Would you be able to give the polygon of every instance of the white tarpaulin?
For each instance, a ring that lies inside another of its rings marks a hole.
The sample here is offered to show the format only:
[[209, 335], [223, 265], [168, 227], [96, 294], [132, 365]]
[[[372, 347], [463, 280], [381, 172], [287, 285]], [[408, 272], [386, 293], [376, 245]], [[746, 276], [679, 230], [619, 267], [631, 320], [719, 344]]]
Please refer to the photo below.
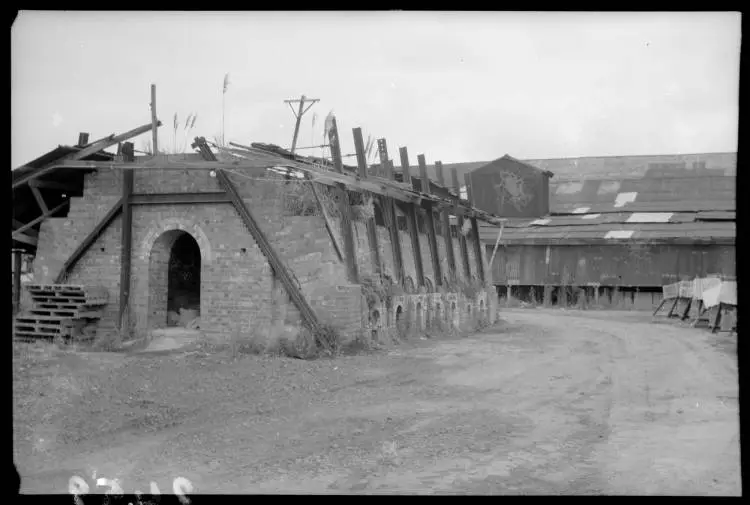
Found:
[[721, 303], [737, 306], [736, 285], [736, 281], [721, 281], [720, 283], [704, 290], [702, 295], [703, 303], [706, 308], [710, 308], [716, 306]]
[[708, 277], [706, 278], [696, 278], [693, 282], [693, 299], [699, 300], [702, 299], [703, 293], [706, 290], [721, 284], [721, 279], [718, 277]]

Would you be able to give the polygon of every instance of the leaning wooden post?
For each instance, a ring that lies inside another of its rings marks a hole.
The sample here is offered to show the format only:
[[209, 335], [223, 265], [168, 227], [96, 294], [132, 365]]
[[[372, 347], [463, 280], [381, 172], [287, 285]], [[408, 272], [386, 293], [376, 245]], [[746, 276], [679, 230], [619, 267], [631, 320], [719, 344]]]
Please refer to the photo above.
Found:
[[20, 304], [21, 285], [22, 249], [12, 249], [13, 257], [13, 316], [19, 312]]
[[[374, 273], [379, 276], [382, 272], [382, 267], [380, 257], [379, 242], [377, 232], [376, 223], [374, 217], [366, 218], [366, 225], [373, 269]], [[366, 158], [362, 133], [361, 128], [354, 128], [353, 133], [358, 170], [358, 176], [362, 179], [368, 178]], [[368, 192], [363, 192], [364, 198], [372, 199], [373, 195]]]
[[[444, 242], [446, 247], [447, 257], [450, 273], [450, 277], [453, 282], [456, 278], [456, 268], [455, 253], [453, 248], [453, 244], [450, 221], [450, 210], [446, 209], [441, 212], [442, 217]], [[442, 186], [446, 189], [444, 169], [442, 161], [436, 161], [435, 166], [438, 182]]]
[[[435, 287], [442, 286], [442, 276], [434, 223], [433, 207], [431, 201], [425, 201], [423, 205], [426, 211], [425, 216], [426, 216], [425, 223], [427, 230], [433, 268], [433, 272], [435, 279]], [[429, 177], [427, 175], [425, 156], [421, 153], [418, 157], [418, 162], [420, 171], [421, 185], [422, 193], [431, 194]]]
[[[349, 281], [355, 284], [359, 284], [359, 277], [352, 226], [352, 212], [348, 194], [345, 186], [341, 184], [337, 192], [339, 193], [339, 212], [341, 216], [341, 227], [344, 244], [344, 254], [347, 266]], [[328, 133], [330, 146], [335, 170], [339, 173], [343, 173], [343, 165], [337, 126], [335, 117], [332, 117], [331, 127]]]
[[458, 231], [459, 245], [462, 261], [466, 281], [471, 280], [471, 270], [466, 239], [462, 232], [464, 221], [463, 215], [459, 213], [460, 189], [459, 181], [457, 173], [457, 169], [454, 166], [451, 170], [452, 182], [453, 188], [456, 193], [457, 197], [455, 201], [455, 211], [457, 219], [457, 227]]
[[[478, 224], [476, 218], [472, 216], [470, 219], [472, 229], [471, 233], [473, 238], [473, 243], [477, 264], [478, 277], [483, 286], [485, 283], [485, 279], [483, 262], [481, 248], [481, 244], [479, 239]], [[470, 173], [466, 173], [464, 177], [467, 190], [467, 197], [473, 209], [475, 205], [473, 191], [471, 185], [471, 180]]]
[[[394, 275], [396, 283], [403, 286], [405, 274], [404, 273], [403, 262], [401, 250], [400, 237], [395, 209], [395, 205], [392, 198], [384, 196], [380, 198], [383, 205], [385, 221], [390, 233], [394, 266]], [[388, 155], [386, 140], [382, 138], [378, 140], [378, 150], [381, 163], [381, 173], [383, 173], [384, 177], [391, 180], [395, 178]]]
[[[409, 203], [405, 205], [406, 210], [408, 231], [411, 239], [414, 262], [418, 286], [425, 286], [424, 273], [418, 231], [416, 204]], [[412, 186], [407, 147], [400, 147], [400, 158], [404, 182]]]
[[153, 145], [152, 149], [152, 153], [154, 156], [158, 155], [158, 135], [157, 130], [158, 122], [156, 108], [156, 88], [155, 84], [151, 84], [151, 104], [152, 132], [152, 141]]
[[[131, 265], [132, 241], [132, 212], [131, 197], [133, 192], [134, 180], [134, 171], [131, 169], [123, 169], [122, 206], [121, 251], [121, 262], [120, 289], [118, 326], [121, 330], [125, 330], [122, 326], [128, 306], [130, 289]], [[132, 143], [127, 142], [122, 147], [122, 153], [126, 162], [134, 162], [134, 147]]]

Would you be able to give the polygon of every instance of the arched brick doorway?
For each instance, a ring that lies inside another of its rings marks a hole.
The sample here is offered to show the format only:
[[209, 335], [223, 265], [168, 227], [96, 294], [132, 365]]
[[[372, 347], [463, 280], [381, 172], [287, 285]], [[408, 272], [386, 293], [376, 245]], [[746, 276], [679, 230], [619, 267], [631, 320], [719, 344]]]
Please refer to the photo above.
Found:
[[181, 309], [196, 311], [196, 316], [200, 314], [202, 265], [200, 247], [194, 237], [185, 231], [176, 229], [164, 232], [155, 241], [149, 256], [148, 324], [149, 328], [161, 328], [177, 324], [175, 320], [168, 320], [168, 312], [173, 312], [179, 315]]

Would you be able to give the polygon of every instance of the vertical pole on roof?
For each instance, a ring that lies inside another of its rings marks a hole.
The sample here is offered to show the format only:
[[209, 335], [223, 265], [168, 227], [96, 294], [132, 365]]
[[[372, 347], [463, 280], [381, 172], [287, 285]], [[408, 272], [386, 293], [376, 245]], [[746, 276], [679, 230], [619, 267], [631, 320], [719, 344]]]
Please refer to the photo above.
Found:
[[12, 249], [13, 257], [13, 316], [18, 313], [20, 306], [21, 278], [22, 249]]
[[[133, 169], [123, 169], [122, 204], [121, 250], [120, 294], [119, 303], [119, 315], [117, 323], [120, 330], [124, 330], [123, 325], [125, 313], [128, 307], [130, 287], [131, 267], [132, 237], [132, 212], [131, 197], [133, 192], [134, 180], [134, 173]], [[123, 145], [122, 150], [124, 161], [130, 162], [134, 162], [134, 145], [128, 142]]]
[[[339, 194], [339, 211], [341, 215], [341, 229], [344, 242], [345, 256], [349, 280], [355, 284], [359, 283], [359, 277], [352, 225], [352, 211], [347, 190], [345, 186], [341, 184], [337, 191]], [[332, 120], [331, 127], [328, 133], [330, 146], [335, 170], [339, 173], [343, 173], [343, 166], [339, 139], [335, 117]], [[299, 127], [300, 112], [297, 124]], [[302, 111], [302, 102], [300, 106], [300, 111]]]
[[[409, 234], [411, 239], [414, 262], [417, 280], [417, 285], [421, 287], [425, 285], [424, 278], [424, 272], [422, 260], [420, 243], [419, 242], [416, 205], [411, 202], [406, 204], [407, 212], [407, 223]], [[401, 165], [405, 183], [412, 185], [407, 147], [400, 147], [400, 155]]]
[[[374, 217], [366, 219], [366, 225], [373, 269], [373, 272], [379, 276], [382, 272], [382, 268], [381, 264], [376, 223]], [[358, 174], [361, 179], [365, 179], [368, 177], [366, 156], [361, 128], [353, 128], [353, 133], [356, 156], [358, 168]], [[367, 193], [363, 195], [372, 200], [373, 195]]]
[[465, 277], [467, 281], [471, 279], [471, 271], [467, 248], [466, 239], [462, 232], [463, 228], [464, 220], [463, 216], [459, 214], [458, 207], [458, 203], [460, 199], [460, 186], [456, 168], [454, 166], [451, 170], [452, 182], [453, 188], [457, 196], [455, 205], [457, 221], [458, 237]]
[[156, 108], [156, 88], [155, 84], [151, 84], [151, 101], [150, 106], [151, 110], [152, 132], [152, 141], [153, 145], [152, 149], [152, 153], [154, 156], [158, 155], [158, 135], [157, 131], [158, 123]]
[[[446, 247], [447, 257], [450, 273], [450, 277], [453, 282], [456, 278], [456, 269], [455, 252], [453, 248], [452, 232], [450, 222], [450, 213], [449, 209], [446, 209], [441, 212], [443, 225], [444, 242]], [[444, 168], [441, 161], [436, 161], [435, 166], [438, 182], [442, 186], [446, 188]]]
[[[301, 95], [301, 98], [297, 100], [285, 100], [284, 102], [288, 104], [291, 108], [293, 103], [299, 102], [299, 107], [298, 111], [292, 110], [296, 118], [296, 122], [294, 131], [292, 144], [290, 150], [293, 154], [295, 152], [302, 116], [320, 99], [308, 99], [305, 95]], [[308, 107], [305, 110], [304, 106], [305, 102], [309, 103]]]
[[[403, 286], [404, 284], [404, 269], [401, 251], [400, 236], [398, 226], [398, 222], [393, 199], [385, 196], [381, 196], [382, 207], [386, 225], [390, 233], [394, 266], [394, 275], [396, 283]], [[383, 138], [377, 140], [382, 172], [385, 178], [390, 179], [394, 179], [393, 169], [388, 156], [386, 140]]]
[[[425, 223], [427, 230], [428, 239], [431, 255], [433, 270], [433, 274], [435, 278], [435, 287], [442, 286], [442, 276], [441, 272], [439, 254], [436, 237], [432, 201], [424, 202], [425, 210]], [[431, 194], [430, 183], [427, 174], [425, 156], [422, 154], [418, 154], [418, 163], [420, 171], [421, 181], [421, 189], [423, 193]]]
[[299, 104], [299, 109], [296, 115], [296, 122], [293, 137], [293, 139], [290, 151], [294, 153], [296, 146], [301, 120], [303, 113], [303, 109], [306, 97], [302, 94]]

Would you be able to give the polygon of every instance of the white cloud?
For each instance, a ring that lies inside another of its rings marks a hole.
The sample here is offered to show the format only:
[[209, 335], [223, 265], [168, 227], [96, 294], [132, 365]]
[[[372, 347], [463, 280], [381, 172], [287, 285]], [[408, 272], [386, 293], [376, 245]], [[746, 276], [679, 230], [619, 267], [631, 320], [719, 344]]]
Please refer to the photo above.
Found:
[[62, 124], [63, 120], [63, 118], [59, 113], [55, 112], [52, 116], [52, 123], [53, 127], [57, 128], [58, 127]]

